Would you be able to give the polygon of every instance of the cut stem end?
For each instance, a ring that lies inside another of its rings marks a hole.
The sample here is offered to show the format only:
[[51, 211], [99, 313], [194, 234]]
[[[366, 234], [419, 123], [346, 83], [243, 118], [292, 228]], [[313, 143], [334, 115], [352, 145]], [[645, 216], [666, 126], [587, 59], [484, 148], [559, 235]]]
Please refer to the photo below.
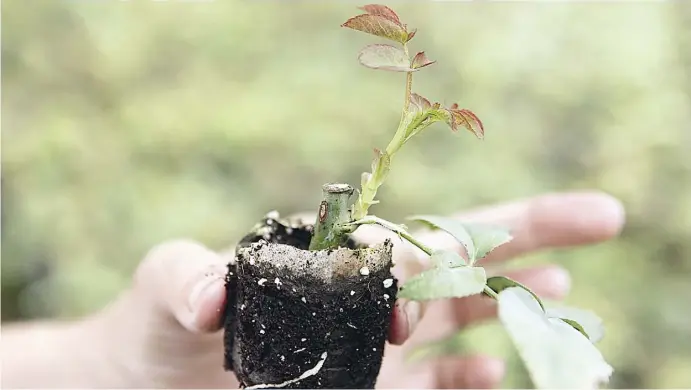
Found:
[[344, 245], [347, 239], [347, 234], [352, 230], [345, 226], [350, 222], [350, 210], [348, 206], [349, 200], [354, 191], [353, 187], [347, 184], [336, 183], [334, 184], [326, 184], [322, 187], [323, 199], [319, 207], [317, 218], [315, 225], [314, 234], [310, 243], [309, 250], [318, 251], [316, 250], [335, 249]]

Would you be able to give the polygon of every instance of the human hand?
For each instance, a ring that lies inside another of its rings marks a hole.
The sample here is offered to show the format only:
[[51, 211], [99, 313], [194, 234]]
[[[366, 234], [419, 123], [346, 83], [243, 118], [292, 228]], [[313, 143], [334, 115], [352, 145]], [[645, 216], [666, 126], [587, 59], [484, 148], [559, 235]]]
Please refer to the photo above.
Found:
[[[380, 388], [493, 388], [499, 385], [504, 375], [504, 361], [487, 356], [442, 357], [412, 364], [405, 364], [405, 354], [419, 345], [444, 338], [462, 329], [496, 317], [496, 301], [482, 295], [472, 297], [428, 302], [398, 302], [394, 312], [394, 318], [381, 372], [377, 384]], [[496, 249], [481, 262], [490, 275], [492, 267], [518, 256], [545, 249], [585, 245], [604, 241], [618, 235], [624, 223], [624, 209], [617, 200], [601, 193], [577, 192], [575, 193], [551, 194], [529, 199], [495, 206], [458, 215], [464, 221], [501, 226], [510, 229], [514, 238], [511, 242]], [[555, 264], [507, 272], [505, 275], [524, 284], [542, 298], [559, 300], [565, 297], [570, 287], [570, 279], [567, 271]], [[428, 267], [428, 257], [411, 245], [394, 253], [398, 259], [394, 272], [402, 282]], [[460, 244], [447, 234], [426, 232], [414, 235], [428, 246], [437, 249], [455, 250], [465, 256]], [[381, 240], [384, 233], [360, 231], [371, 239]]]
[[[232, 372], [224, 372], [221, 320], [225, 299], [224, 279], [229, 256], [215, 253], [194, 242], [176, 241], [154, 248], [140, 265], [135, 275], [133, 286], [109, 307], [85, 321], [80, 327], [79, 336], [94, 352], [84, 368], [93, 379], [87, 386], [123, 387], [230, 388], [239, 386]], [[491, 300], [475, 297], [426, 303], [400, 302], [395, 312], [378, 387], [393, 388], [409, 387], [422, 388], [484, 388], [496, 386], [503, 376], [503, 362], [489, 357], [444, 358], [408, 366], [404, 362], [404, 352], [411, 346], [441, 337], [460, 328], [491, 318], [496, 314]], [[510, 228], [515, 238], [511, 243], [499, 248], [483, 261], [484, 266], [530, 252], [549, 248], [589, 244], [616, 236], [623, 223], [623, 212], [619, 202], [602, 194], [578, 193], [548, 195], [464, 214], [461, 218], [482, 223], [494, 223]], [[568, 273], [556, 266], [545, 266], [514, 272], [507, 275], [525, 284], [545, 298], [562, 299], [569, 287]], [[397, 265], [393, 270], [402, 281], [426, 267], [424, 257], [416, 254], [415, 250], [398, 241], [393, 247]], [[439, 233], [415, 235], [431, 246], [461, 249], [456, 243]], [[388, 233], [363, 226], [356, 234], [369, 241], [381, 240]]]

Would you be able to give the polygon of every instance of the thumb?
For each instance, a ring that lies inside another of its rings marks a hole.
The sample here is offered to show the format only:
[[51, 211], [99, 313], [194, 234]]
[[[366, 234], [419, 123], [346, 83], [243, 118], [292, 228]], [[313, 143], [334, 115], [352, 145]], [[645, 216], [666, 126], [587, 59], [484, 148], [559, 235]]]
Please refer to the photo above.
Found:
[[152, 249], [138, 267], [133, 278], [133, 286], [102, 311], [87, 320], [92, 323], [87, 327], [96, 335], [91, 339], [104, 350], [104, 358], [99, 366], [105, 382], [125, 387], [170, 388], [209, 388], [214, 387], [233, 388], [236, 384], [233, 374], [223, 370], [222, 334], [219, 334], [226, 298], [225, 290], [226, 258], [193, 241], [179, 240], [162, 244]]
[[140, 265], [135, 274], [133, 292], [142, 299], [150, 300], [153, 310], [158, 311], [161, 315], [171, 317], [188, 331], [195, 333], [205, 333], [217, 331], [221, 326], [221, 319], [225, 302], [225, 278], [227, 271], [227, 263], [222, 256], [193, 241], [181, 240], [162, 244], [152, 249]]

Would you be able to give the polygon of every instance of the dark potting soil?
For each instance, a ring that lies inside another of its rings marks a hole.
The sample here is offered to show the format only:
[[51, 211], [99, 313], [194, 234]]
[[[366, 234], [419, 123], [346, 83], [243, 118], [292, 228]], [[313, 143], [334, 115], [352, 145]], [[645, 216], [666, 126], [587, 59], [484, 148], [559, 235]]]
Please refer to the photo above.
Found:
[[[308, 275], [286, 275], [285, 269], [268, 266], [245, 266], [240, 250], [236, 263], [231, 264], [227, 280], [228, 305], [225, 318], [225, 368], [235, 372], [243, 387], [264, 388], [373, 388], [380, 370], [385, 344], [397, 291], [397, 280], [392, 276], [389, 265], [369, 274], [343, 278], [328, 284], [322, 280]], [[306, 251], [312, 235], [312, 226], [307, 224], [293, 224], [266, 217], [251, 233], [241, 240], [238, 248], [276, 244], [286, 244]], [[357, 247], [351, 239], [348, 245], [351, 249]]]

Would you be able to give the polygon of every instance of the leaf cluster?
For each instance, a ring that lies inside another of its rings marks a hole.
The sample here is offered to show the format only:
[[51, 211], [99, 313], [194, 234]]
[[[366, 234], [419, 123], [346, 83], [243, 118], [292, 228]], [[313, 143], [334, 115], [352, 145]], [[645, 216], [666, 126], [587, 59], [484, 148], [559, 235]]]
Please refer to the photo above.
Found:
[[469, 109], [461, 108], [455, 103], [448, 107], [444, 107], [439, 103], [432, 103], [426, 98], [412, 91], [412, 74], [437, 62], [429, 59], [424, 51], [417, 52], [412, 58], [409, 54], [408, 43], [416, 34], [417, 30], [408, 28], [394, 11], [387, 6], [375, 4], [370, 4], [359, 8], [365, 12], [349, 19], [341, 26], [396, 42], [392, 44], [384, 43], [371, 44], [363, 48], [358, 55], [358, 60], [363, 66], [374, 69], [406, 73], [405, 95], [401, 117], [397, 131], [385, 150], [376, 149], [371, 173], [367, 172], [362, 174], [361, 190], [353, 208], [353, 220], [363, 219], [367, 214], [369, 207], [377, 203], [375, 197], [378, 189], [387, 177], [393, 157], [407, 141], [438, 121], [446, 124], [456, 133], [459, 127], [464, 127], [480, 139], [484, 139], [484, 128], [480, 119]]
[[417, 301], [435, 299], [460, 298], [483, 293], [497, 300], [499, 317], [525, 364], [536, 388], [592, 388], [607, 380], [613, 371], [594, 344], [604, 336], [601, 320], [591, 312], [574, 308], [548, 308], [535, 293], [521, 283], [504, 276], [486, 277], [485, 269], [475, 264], [498, 247], [511, 241], [512, 237], [509, 232], [501, 228], [462, 223], [454, 219], [435, 216], [414, 216], [409, 219], [421, 222], [433, 229], [440, 229], [451, 235], [466, 249], [467, 261], [456, 252], [442, 250], [432, 251], [431, 256], [433, 267], [411, 279], [401, 287], [400, 297]]

